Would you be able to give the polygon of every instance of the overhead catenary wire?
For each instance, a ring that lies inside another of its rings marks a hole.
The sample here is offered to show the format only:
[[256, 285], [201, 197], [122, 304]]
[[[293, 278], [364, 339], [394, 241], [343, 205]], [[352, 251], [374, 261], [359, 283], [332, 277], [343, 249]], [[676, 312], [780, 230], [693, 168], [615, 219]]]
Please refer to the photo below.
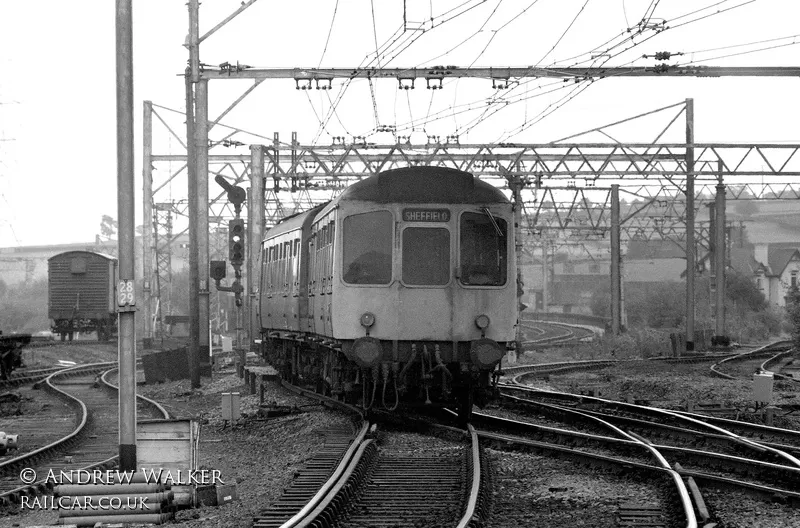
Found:
[[590, 0], [586, 0], [583, 5], [564, 31], [554, 44], [536, 64], [540, 64], [547, 56], [551, 54], [573, 26], [579, 17], [583, 12], [588, 4]]
[[[576, 93], [571, 93], [566, 100], [562, 100], [555, 104], [554, 108], [550, 105], [531, 120], [534, 124], [539, 122], [543, 119], [551, 114], [555, 111], [571, 101], [586, 89], [584, 88]], [[668, 29], [668, 27], [659, 30], [655, 33], [642, 40], [631, 45], [606, 58], [605, 63], [612, 59], [652, 38], [666, 29]], [[506, 141], [511, 137], [531, 127], [527, 122], [527, 112], [526, 114], [526, 121], [510, 133], [506, 132], [499, 141]], [[505, 101], [505, 105], [492, 113], [490, 117], [513, 104], [528, 99], [524, 98], [513, 102]], [[648, 9], [649, 15], [645, 15], [649, 18], [643, 18], [643, 21], [649, 20], [653, 14], [658, 2], [651, 2], [651, 5]], [[688, 21], [683, 25], [701, 20], [706, 17], [701, 18]], [[739, 4], [729, 9], [731, 9], [742, 6], [746, 4]], [[640, 29], [640, 33], [645, 29], [650, 29], [646, 27]], [[523, 86], [523, 83], [519, 83], [517, 87]], [[630, 62], [632, 63], [639, 59], [638, 58]], [[720, 11], [714, 14], [721, 13], [725, 11]], [[473, 127], [471, 125], [467, 131]], [[485, 117], [485, 111], [482, 117]]]
[[[374, 115], [374, 124], [376, 132], [381, 124], [379, 116], [375, 90], [376, 90], [371, 78], [368, 78], [369, 83], [370, 93], [372, 100]], [[381, 67], [380, 56], [378, 52], [377, 30], [377, 26], [375, 18], [374, 0], [370, 0], [371, 13], [372, 17], [372, 24], [374, 41], [376, 53], [376, 59], [379, 70]]]
[[[568, 96], [550, 105], [544, 111], [528, 116], [527, 107], [530, 100], [541, 95], [540, 79], [528, 81], [514, 81], [514, 86], [502, 96], [489, 98], [484, 97], [464, 104], [458, 104], [455, 96], [452, 104], [442, 109], [437, 109], [436, 101], [442, 100], [431, 95], [425, 114], [415, 118], [412, 113], [411, 101], [408, 92], [406, 96], [409, 112], [409, 120], [403, 123], [398, 122], [395, 107], [395, 127], [398, 132], [408, 127], [412, 129], [421, 126], [425, 126], [442, 119], [451, 119], [459, 135], [476, 128], [503, 109], [522, 102], [526, 104], [523, 125], [510, 129], [512, 133], [517, 134], [531, 127], [525, 124], [532, 120], [539, 123], [542, 118], [568, 103], [586, 89], [571, 89], [566, 84], [561, 87], [569, 92]], [[637, 28], [629, 28], [634, 35], [622, 32], [606, 41], [607, 49], [601, 50], [596, 46], [595, 51], [608, 51], [608, 57], [604, 57], [600, 65], [605, 65], [667, 30], [707, 19], [717, 14], [721, 14], [753, 2], [752, 0], [724, 6], [732, 1], [727, 0], [671, 18], [685, 22], [675, 26], [670, 26], [670, 21], [666, 20], [656, 25], [649, 26], [659, 7], [659, 0], [651, 0]], [[387, 48], [376, 46], [376, 51], [363, 62], [374, 64], [377, 58], [395, 60], [398, 53], [402, 53], [416, 43], [426, 31], [415, 32], [414, 39], [393, 39], [401, 45]], [[343, 85], [321, 125], [322, 129], [329, 123], [333, 112], [350, 83], [348, 79]], [[592, 57], [590, 52], [571, 57], [580, 65], [596, 64], [599, 57]], [[459, 116], [478, 111], [487, 119], [478, 119], [459, 125]], [[463, 10], [472, 10], [478, 5], [474, 2], [463, 2], [451, 10], [453, 15], [463, 14]], [[424, 25], [428, 31], [446, 21], [442, 14], [434, 18], [434, 22]], [[497, 30], [493, 30], [493, 34], [475, 60], [479, 59], [494, 40]], [[564, 65], [567, 59], [555, 59], [554, 65]], [[706, 12], [714, 6], [723, 7], [713, 13]], [[377, 102], [373, 96], [373, 112], [377, 113]], [[640, 55], [627, 63], [633, 64], [642, 59]], [[377, 45], [377, 30], [373, 29], [373, 39]], [[552, 54], [552, 50], [544, 55], [543, 60]], [[493, 13], [501, 3], [492, 6]], [[753, 53], [760, 50], [750, 50], [742, 53]], [[576, 79], [577, 84], [584, 84], [583, 80]], [[485, 30], [487, 26], [485, 22], [481, 27]], [[775, 47], [765, 47], [764, 51]], [[470, 41], [468, 37], [461, 42]], [[477, 30], [473, 35], [481, 34]], [[455, 11], [459, 7], [462, 11]], [[516, 13], [518, 17], [523, 13]], [[435, 58], [442, 58], [441, 54]], [[587, 0], [582, 9], [586, 7]]]
[[677, 64], [675, 65], [689, 65], [716, 60], [744, 55], [766, 51], [790, 46], [797, 45], [797, 41], [756, 49], [744, 51], [711, 57], [704, 59], [692, 59], [688, 61]]
[[334, 27], [339, 5], [339, 0], [336, 0], [332, 17], [328, 33], [322, 53], [320, 59], [318, 63], [318, 68], [320, 67], [327, 51], [331, 36]]
[[[430, 27], [427, 31], [436, 27], [440, 27], [445, 24], [470, 11], [488, 0], [467, 0], [457, 6], [443, 13], [440, 18], [452, 13], [450, 17], [440, 21], [436, 24], [436, 17], [431, 17], [430, 21], [426, 21], [423, 25], [424, 26], [430, 22]], [[352, 78], [344, 82], [335, 100], [331, 102], [331, 106], [322, 122], [322, 126], [318, 129], [311, 144], [316, 144], [330, 120], [334, 116], [336, 108], [340, 103], [353, 80]], [[379, 48], [376, 52], [376, 56], [371, 60], [367, 61], [369, 54], [356, 69], [361, 70], [367, 69], [380, 58], [390, 52], [388, 48], [383, 51]], [[423, 31], [417, 32], [410, 38], [410, 42], [406, 44], [396, 52], [392, 50], [395, 54], [383, 65], [385, 66], [416, 41], [426, 32], [426, 28], [422, 27]], [[397, 37], [392, 40], [391, 46], [398, 42], [404, 33], [400, 33]], [[337, 120], [342, 124], [337, 115]], [[395, 35], [399, 32], [395, 30]]]

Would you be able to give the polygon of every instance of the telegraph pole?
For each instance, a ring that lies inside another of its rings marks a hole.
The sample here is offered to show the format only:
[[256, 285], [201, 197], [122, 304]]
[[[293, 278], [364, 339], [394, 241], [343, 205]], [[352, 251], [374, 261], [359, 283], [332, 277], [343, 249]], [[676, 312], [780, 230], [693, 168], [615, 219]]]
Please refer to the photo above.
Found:
[[136, 436], [136, 376], [134, 270], [135, 204], [134, 178], [133, 69], [132, 1], [128, 0], [118, 0], [116, 14], [116, 30], [117, 166], [119, 231], [118, 249], [119, 257], [119, 280], [117, 285], [118, 307], [119, 403], [119, 470], [124, 471], [137, 471]]

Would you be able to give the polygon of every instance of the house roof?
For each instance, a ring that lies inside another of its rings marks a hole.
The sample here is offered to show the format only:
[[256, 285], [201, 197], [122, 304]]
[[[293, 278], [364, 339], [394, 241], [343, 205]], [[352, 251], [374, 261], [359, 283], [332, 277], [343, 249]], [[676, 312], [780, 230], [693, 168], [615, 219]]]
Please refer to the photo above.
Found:
[[772, 276], [781, 276], [789, 263], [796, 254], [800, 260], [800, 251], [797, 247], [789, 248], [776, 247], [778, 248], [768, 247], [768, 266]]

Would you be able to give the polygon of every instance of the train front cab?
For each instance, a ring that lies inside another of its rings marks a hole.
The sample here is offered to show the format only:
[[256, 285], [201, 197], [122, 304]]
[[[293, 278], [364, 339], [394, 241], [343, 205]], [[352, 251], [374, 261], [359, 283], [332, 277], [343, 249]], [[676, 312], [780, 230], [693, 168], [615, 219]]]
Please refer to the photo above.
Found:
[[341, 220], [340, 255], [336, 259], [338, 281], [334, 281], [332, 310], [334, 337], [342, 342], [342, 354], [372, 376], [373, 392], [381, 384], [380, 399], [365, 397], [365, 406], [372, 404], [392, 408], [399, 397], [420, 402], [451, 403], [459, 399], [462, 411], [471, 409], [472, 397], [486, 392], [490, 388], [491, 374], [513, 340], [516, 321], [516, 295], [513, 229], [511, 206], [504, 198], [493, 203], [463, 204], [446, 203], [393, 205], [343, 201], [338, 213]]

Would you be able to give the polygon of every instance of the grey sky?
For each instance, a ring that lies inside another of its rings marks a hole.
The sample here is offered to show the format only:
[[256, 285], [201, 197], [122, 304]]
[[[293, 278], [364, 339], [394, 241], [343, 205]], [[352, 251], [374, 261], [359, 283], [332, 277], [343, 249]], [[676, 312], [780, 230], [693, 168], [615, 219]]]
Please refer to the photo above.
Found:
[[[586, 52], [633, 27], [655, 5], [651, 26], [666, 18], [669, 29], [645, 41], [610, 60], [606, 65], [653, 65], [656, 61], [635, 59], [658, 51], [687, 52], [670, 62], [679, 64], [711, 58], [700, 65], [797, 66], [798, 48], [791, 39], [738, 48], [728, 46], [794, 35], [800, 8], [792, 0], [730, 0], [696, 16], [676, 18], [715, 1], [665, 0], [471, 0], [406, 0], [406, 25], [403, 29], [403, 0], [340, 0], [334, 17], [335, 1], [260, 1], [201, 45], [201, 61], [215, 65], [227, 61], [262, 67], [430, 66], [434, 65], [483, 66], [571, 65], [569, 58]], [[114, 3], [102, 0], [25, 2], [0, 0], [0, 189], [0, 247], [92, 241], [104, 214], [116, 217], [115, 64]], [[334, 117], [321, 129], [320, 121], [344, 87], [339, 81], [329, 93], [297, 91], [292, 80], [265, 82], [224, 122], [270, 137], [277, 130], [285, 141], [296, 130], [301, 143], [330, 143], [332, 136], [368, 135], [377, 124], [398, 126], [398, 133], [415, 137], [461, 133], [461, 142], [480, 143], [507, 139], [519, 142], [548, 141], [689, 98], [695, 98], [697, 142], [800, 142], [796, 79], [606, 79], [585, 87], [565, 86], [547, 95], [539, 95], [552, 81], [531, 81], [515, 89], [518, 102], [481, 121], [484, 101], [498, 94], [487, 80], [447, 81], [443, 90], [398, 91], [396, 81], [353, 82], [346, 90]], [[140, 176], [142, 99], [178, 110], [184, 109], [182, 74], [188, 55], [183, 43], [189, 26], [185, 1], [134, 1], [134, 62], [137, 180]], [[210, 82], [210, 116], [220, 113], [249, 84], [243, 81]], [[241, 5], [235, 0], [206, 0], [201, 7], [201, 34]], [[642, 123], [618, 130], [620, 141], [648, 141], [658, 133], [659, 123]], [[556, 105], [562, 106], [550, 116], [525, 129], [526, 124]], [[679, 28], [678, 24], [727, 8], [735, 8]], [[141, 223], [141, 182], [136, 183], [137, 223]], [[155, 147], [178, 154], [176, 142], [163, 141]], [[393, 50], [375, 60], [375, 43]], [[725, 55], [775, 46], [772, 50], [729, 57]], [[390, 137], [378, 134], [368, 140], [385, 143]], [[174, 188], [174, 197], [185, 196], [185, 189]], [[511, 136], [522, 125], [525, 131]]]

